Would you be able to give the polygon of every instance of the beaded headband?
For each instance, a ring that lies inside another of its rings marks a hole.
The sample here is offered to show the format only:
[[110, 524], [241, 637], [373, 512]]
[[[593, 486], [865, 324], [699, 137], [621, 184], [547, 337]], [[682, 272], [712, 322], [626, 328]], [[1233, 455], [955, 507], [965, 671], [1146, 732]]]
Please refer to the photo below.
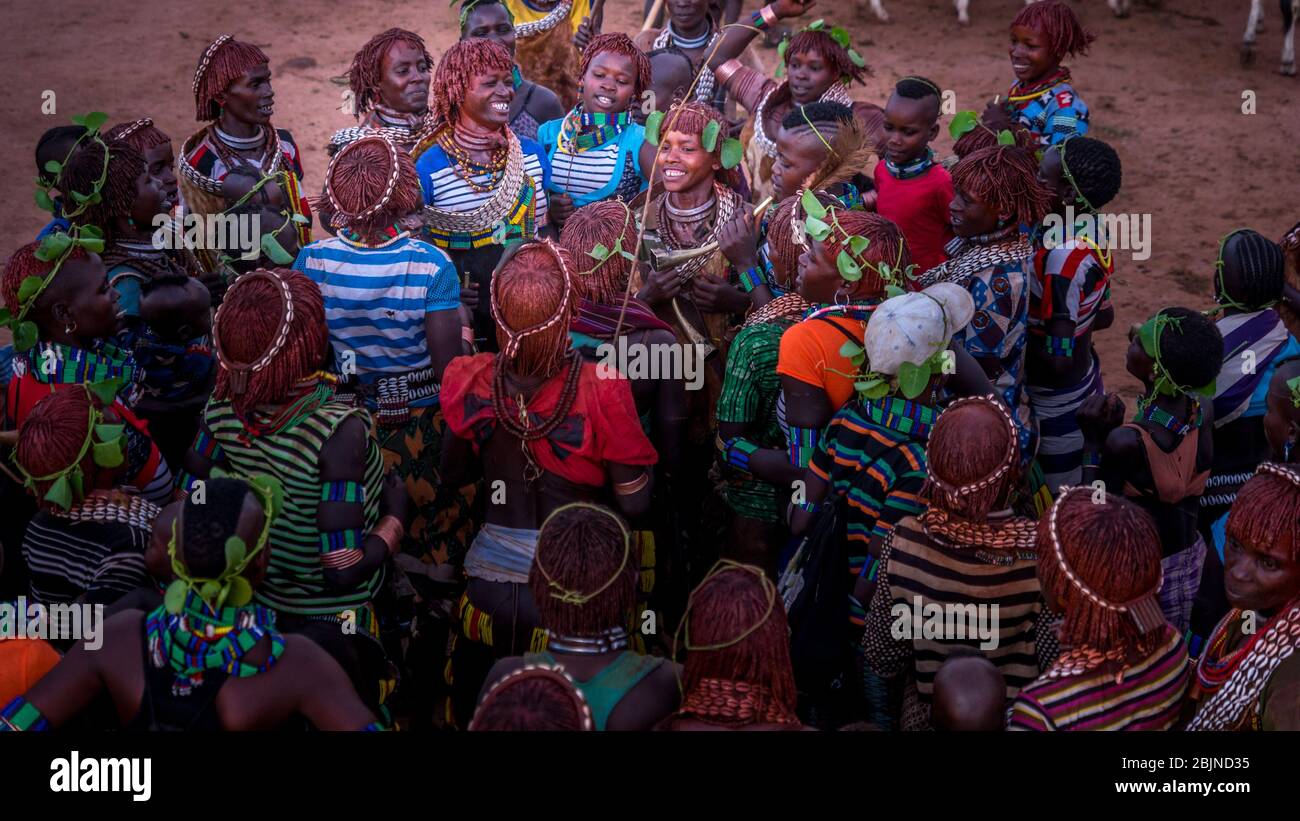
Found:
[[[327, 169], [325, 187], [325, 193], [334, 212], [331, 223], [334, 227], [340, 228], [354, 222], [359, 221], [379, 212], [391, 199], [397, 186], [401, 170], [397, 148], [391, 141], [378, 136], [361, 138], [348, 144], [334, 156]], [[379, 142], [388, 150], [391, 170], [385, 189], [381, 197], [373, 204], [359, 213], [351, 214], [344, 209], [335, 196], [333, 184], [333, 175], [338, 162], [346, 155], [361, 144]]]
[[556, 591], [555, 599], [562, 603], [580, 606], [590, 601], [600, 595], [620, 578], [627, 566], [631, 550], [631, 535], [623, 521], [609, 509], [601, 506], [583, 502], [576, 502], [561, 506], [547, 516], [539, 531], [539, 535], [545, 532], [547, 525], [556, 515], [566, 510], [578, 508], [596, 511], [613, 520], [618, 526], [623, 536], [623, 556], [618, 568], [610, 578], [590, 593], [583, 593], [565, 588], [551, 577], [542, 564], [539, 552], [535, 557], [535, 565], [549, 587]]
[[123, 141], [129, 136], [143, 128], [152, 127], [155, 122], [150, 118], [146, 117], [137, 120], [131, 123], [116, 136], [115, 139]]
[[930, 483], [949, 495], [960, 497], [974, 494], [999, 482], [1018, 461], [1018, 433], [1009, 409], [992, 394], [982, 396], [963, 397], [955, 401], [940, 414], [936, 423], [955, 409], [967, 405], [979, 405], [995, 409], [1006, 424], [1009, 435], [1007, 451], [1002, 463], [992, 474], [972, 484], [956, 487], [935, 475], [931, 461], [927, 460], [927, 477]]
[[[212, 331], [213, 345], [219, 361], [230, 373], [229, 383], [232, 394], [239, 395], [246, 391], [250, 375], [266, 367], [285, 345], [290, 331], [294, 314], [293, 299], [289, 284], [280, 276], [263, 268], [240, 276], [228, 289], [225, 297], [214, 318]], [[277, 285], [282, 305], [282, 322], [272, 343], [261, 357], [253, 363], [243, 363], [232, 360], [225, 352], [220, 337], [221, 316], [235, 290], [251, 280], [270, 280]]]
[[492, 316], [498, 327], [505, 331], [508, 340], [501, 353], [507, 359], [513, 359], [518, 352], [523, 341], [527, 337], [544, 332], [563, 320], [568, 312], [574, 297], [574, 290], [572, 276], [556, 244], [548, 239], [541, 239], [518, 247], [520, 248], [539, 246], [546, 250], [555, 260], [563, 274], [564, 290], [560, 304], [551, 318], [522, 330], [515, 331], [509, 327], [499, 308], [499, 295], [500, 271], [493, 275], [490, 286], [490, 307]]
[[1259, 465], [1256, 471], [1256, 475], [1267, 474], [1278, 476], [1285, 479], [1300, 489], [1300, 470], [1293, 466], [1269, 462], [1266, 462]]
[[[682, 646], [689, 651], [710, 651], [724, 649], [738, 644], [762, 627], [768, 620], [775, 610], [778, 599], [776, 586], [767, 576], [762, 569], [751, 565], [724, 559], [718, 561], [690, 595], [674, 637], [674, 658], [677, 654], [679, 633], [683, 639]], [[689, 615], [699, 593], [711, 579], [723, 573], [736, 571], [750, 573], [759, 579], [767, 600], [766, 611], [753, 625], [744, 630], [733, 639], [708, 645], [692, 645], [690, 640]]]
[[582, 731], [593, 731], [594, 721], [590, 707], [575, 681], [561, 668], [538, 664], [527, 664], [521, 668], [514, 670], [491, 685], [479, 705], [467, 728], [470, 731], [480, 730], [478, 719], [484, 709], [503, 687], [530, 678], [539, 678], [562, 682], [567, 685], [566, 692], [570, 694], [574, 705], [578, 709]]
[[203, 77], [212, 59], [217, 51], [225, 44], [233, 39], [233, 35], [223, 34], [214, 40], [206, 49], [195, 72], [192, 85], [193, 94], [197, 95]]
[[1164, 581], [1163, 566], [1156, 584], [1152, 590], [1122, 604], [1109, 602], [1093, 591], [1078, 576], [1066, 561], [1060, 543], [1057, 530], [1057, 512], [1074, 491], [1092, 492], [1091, 488], [1078, 486], [1063, 486], [1049, 513], [1049, 534], [1054, 558], [1069, 581], [1079, 592], [1096, 605], [1114, 612], [1128, 614], [1141, 634], [1146, 634], [1164, 625], [1166, 621], [1157, 598]]

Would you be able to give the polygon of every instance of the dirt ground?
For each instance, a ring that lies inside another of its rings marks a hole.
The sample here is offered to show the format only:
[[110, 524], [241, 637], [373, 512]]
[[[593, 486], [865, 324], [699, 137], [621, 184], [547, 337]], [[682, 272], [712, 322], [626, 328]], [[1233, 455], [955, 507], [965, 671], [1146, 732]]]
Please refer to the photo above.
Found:
[[[1131, 396], [1138, 385], [1122, 371], [1126, 327], [1166, 304], [1208, 307], [1217, 239], [1235, 227], [1250, 226], [1275, 239], [1300, 218], [1300, 80], [1277, 75], [1281, 26], [1275, 3], [1266, 3], [1269, 16], [1255, 67], [1239, 66], [1238, 47], [1249, 5], [1245, 0], [1166, 0], [1162, 11], [1139, 6], [1128, 20], [1113, 19], [1103, 0], [1081, 0], [1075, 4], [1086, 25], [1100, 35], [1091, 55], [1074, 61], [1075, 86], [1092, 109], [1093, 134], [1115, 145], [1124, 161], [1124, 188], [1110, 211], [1152, 215], [1151, 259], [1139, 261], [1120, 251], [1114, 288], [1118, 316], [1114, 327], [1097, 338], [1108, 386]], [[218, 3], [129, 4], [118, 0], [60, 0], [57, 8], [32, 0], [10, 0], [4, 55], [0, 118], [5, 147], [16, 157], [0, 185], [4, 254], [34, 234], [44, 222], [32, 199], [32, 150], [41, 131], [89, 109], [106, 111], [111, 123], [148, 114], [179, 143], [194, 130], [191, 76], [202, 47], [219, 33], [258, 43], [271, 57], [276, 93], [276, 125], [292, 130], [305, 155], [307, 190], [318, 192], [325, 166], [324, 145], [333, 130], [353, 123], [343, 109], [343, 86], [334, 81], [366, 38], [392, 25], [413, 29], [425, 37], [437, 57], [456, 36], [455, 18], [446, 1], [304, 0], [291, 4], [224, 0]], [[981, 109], [992, 94], [1005, 92], [1010, 79], [1005, 31], [1021, 0], [975, 0], [972, 26], [959, 26], [949, 0], [886, 0], [894, 20], [888, 24], [852, 14], [853, 0], [823, 1], [813, 14], [847, 25], [875, 73], [854, 96], [882, 103], [893, 81], [906, 74], [923, 74], [956, 93], [956, 109]], [[605, 30], [635, 31], [642, 0], [607, 0]], [[56, 92], [57, 115], [42, 115], [42, 93]], [[1243, 92], [1254, 91], [1256, 114], [1242, 114]], [[946, 129], [936, 148], [950, 154]], [[760, 52], [770, 65], [776, 53]]]

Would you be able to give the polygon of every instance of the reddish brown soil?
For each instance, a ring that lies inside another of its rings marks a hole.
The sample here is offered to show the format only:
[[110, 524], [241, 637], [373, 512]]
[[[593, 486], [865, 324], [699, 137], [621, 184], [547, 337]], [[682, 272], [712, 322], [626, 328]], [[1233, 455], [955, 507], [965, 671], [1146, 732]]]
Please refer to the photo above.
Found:
[[[1126, 327], [1164, 304], [1208, 306], [1217, 241], [1227, 230], [1247, 225], [1275, 238], [1300, 218], [1299, 82], [1277, 75], [1280, 22], [1272, 6], [1255, 68], [1241, 68], [1237, 49], [1249, 5], [1243, 0], [1166, 0], [1167, 10], [1136, 9], [1129, 20], [1114, 20], [1101, 0], [1076, 3], [1084, 22], [1100, 35], [1092, 55], [1075, 61], [1076, 86], [1093, 110], [1093, 134], [1116, 145], [1126, 166], [1123, 191], [1111, 209], [1153, 215], [1152, 258], [1141, 263], [1120, 252], [1114, 290], [1119, 315], [1114, 327], [1097, 338], [1109, 386], [1131, 395], [1136, 383], [1122, 371]], [[57, 22], [48, 3], [22, 0], [9, 4], [0, 123], [13, 161], [0, 189], [0, 224], [7, 226], [4, 253], [31, 237], [44, 221], [32, 202], [32, 148], [41, 131], [81, 111], [104, 110], [113, 122], [148, 114], [179, 143], [195, 129], [190, 83], [200, 49], [224, 31], [257, 43], [271, 56], [277, 94], [275, 123], [292, 131], [305, 153], [308, 191], [318, 191], [325, 164], [322, 148], [331, 132], [353, 122], [341, 109], [343, 86], [335, 82], [366, 37], [394, 24], [415, 29], [438, 55], [456, 35], [455, 21], [444, 0], [398, 3], [369, 0], [304, 0], [295, 4], [226, 2], [160, 4], [61, 0]], [[900, 75], [922, 73], [957, 94], [957, 108], [980, 109], [993, 94], [1005, 92], [1010, 76], [1004, 33], [1021, 0], [974, 0], [971, 27], [959, 27], [949, 0], [887, 0], [895, 21], [885, 26], [866, 16], [849, 19], [852, 0], [838, 0], [814, 12], [847, 24], [876, 72], [858, 97], [883, 103], [887, 89]], [[633, 30], [642, 0], [608, 0], [606, 30]], [[57, 94], [57, 116], [41, 114], [43, 90]], [[1242, 114], [1242, 94], [1254, 90], [1258, 113]], [[937, 148], [945, 155], [951, 142], [944, 133]], [[770, 64], [775, 52], [761, 52]]]

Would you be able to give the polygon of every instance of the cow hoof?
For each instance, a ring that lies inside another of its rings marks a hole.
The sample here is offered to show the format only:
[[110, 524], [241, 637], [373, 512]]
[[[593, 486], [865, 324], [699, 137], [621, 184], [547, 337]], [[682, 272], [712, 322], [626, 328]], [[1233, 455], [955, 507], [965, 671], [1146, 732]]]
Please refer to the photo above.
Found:
[[1240, 51], [1240, 62], [1242, 66], [1250, 66], [1254, 64], [1256, 54], [1254, 46], [1243, 44]]
[[1280, 74], [1287, 76], [1297, 76], [1297, 69], [1295, 63], [1283, 63], [1279, 70]]

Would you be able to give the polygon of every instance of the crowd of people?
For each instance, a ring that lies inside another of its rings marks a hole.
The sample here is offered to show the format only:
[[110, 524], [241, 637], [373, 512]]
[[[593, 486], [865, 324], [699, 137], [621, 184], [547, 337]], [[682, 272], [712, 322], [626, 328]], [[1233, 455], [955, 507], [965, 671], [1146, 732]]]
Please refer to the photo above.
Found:
[[[604, 30], [600, 0], [462, 0], [459, 40], [436, 59], [415, 32], [389, 28], [360, 46], [347, 72], [356, 124], [331, 137], [324, 179], [307, 178], [293, 134], [276, 126], [272, 63], [260, 47], [225, 34], [202, 48], [192, 82], [198, 130], [178, 143], [147, 116], [112, 126], [97, 112], [45, 132], [34, 151], [47, 228], [10, 254], [0, 281], [6, 327], [0, 595], [18, 603], [103, 605], [103, 644], [0, 635], [0, 728], [626, 730], [938, 729], [943, 730], [1300, 729], [1300, 346], [1285, 324], [1300, 303], [1286, 266], [1300, 264], [1300, 225], [1276, 242], [1246, 227], [1230, 232], [1207, 264], [1215, 305], [1165, 307], [1131, 330], [1124, 368], [1144, 386], [1132, 412], [1105, 385], [1093, 335], [1115, 333], [1117, 246], [1101, 217], [1122, 189], [1122, 149], [1088, 135], [1093, 120], [1069, 69], [1095, 40], [1062, 0], [1026, 5], [1009, 25], [1009, 92], [952, 119], [953, 157], [936, 154], [945, 78], [900, 77], [886, 100], [859, 100], [867, 63], [846, 30], [814, 15], [815, 0], [777, 0], [749, 11], [736, 2], [668, 0], [663, 21], [635, 36]], [[258, 226], [247, 248], [184, 241], [191, 218]]]

